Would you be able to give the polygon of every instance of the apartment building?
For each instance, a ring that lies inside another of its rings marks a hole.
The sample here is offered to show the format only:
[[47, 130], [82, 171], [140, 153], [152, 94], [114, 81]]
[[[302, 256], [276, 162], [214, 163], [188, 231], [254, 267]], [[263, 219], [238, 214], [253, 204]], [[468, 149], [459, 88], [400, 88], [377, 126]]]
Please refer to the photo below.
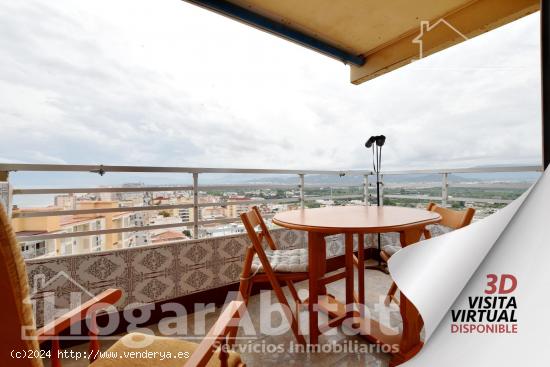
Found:
[[241, 196], [231, 196], [226, 200], [230, 202], [235, 202], [237, 203], [225, 206], [225, 217], [230, 218], [237, 218], [243, 213], [248, 212], [253, 205], [250, 203], [251, 199], [247, 197]]
[[[26, 236], [39, 235], [51, 233], [57, 233], [61, 232], [61, 228], [60, 217], [26, 217], [22, 218], [14, 218], [12, 224], [14, 231], [19, 236]], [[22, 242], [20, 244], [22, 252], [24, 258], [33, 258], [38, 256], [51, 255], [57, 254], [58, 243], [62, 240], [58, 239], [52, 240], [37, 240]], [[39, 208], [23, 209], [25, 210], [14, 208], [13, 213], [21, 213], [60, 209], [62, 208], [51, 207], [46, 208]]]
[[[18, 237], [32, 235], [59, 233], [89, 232], [119, 228], [122, 223], [118, 220], [117, 213], [103, 213], [101, 214], [86, 214], [59, 216], [37, 217], [17, 217], [13, 219], [13, 227]], [[65, 255], [92, 252], [117, 248], [118, 234], [92, 234], [85, 236], [69, 237], [52, 240], [37, 240], [21, 242], [22, 251], [25, 257], [30, 258], [40, 256]], [[55, 206], [40, 208], [13, 209], [14, 214], [22, 214], [43, 211], [66, 210], [68, 204], [76, 209], [83, 210], [110, 208], [119, 207], [118, 202], [112, 201], [77, 201], [73, 204], [68, 200], [68, 196], [58, 196], [56, 202], [64, 206]]]
[[58, 195], [54, 197], [54, 206], [57, 207], [67, 210], [75, 208], [76, 200], [75, 196], [71, 194], [69, 195]]
[[[135, 232], [122, 232], [116, 234], [116, 241], [113, 245], [114, 248], [125, 248], [143, 246], [151, 244], [151, 234], [147, 231], [137, 231]], [[148, 225], [150, 216], [150, 213], [146, 212], [136, 212], [134, 213], [118, 213], [113, 216], [114, 228], [142, 227]]]

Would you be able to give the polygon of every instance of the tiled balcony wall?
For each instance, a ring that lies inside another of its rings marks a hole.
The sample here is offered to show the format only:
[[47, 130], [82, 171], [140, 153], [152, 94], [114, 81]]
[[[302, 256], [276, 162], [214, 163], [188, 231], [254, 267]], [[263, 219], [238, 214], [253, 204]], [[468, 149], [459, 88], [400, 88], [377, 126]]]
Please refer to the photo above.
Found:
[[[138, 247], [95, 253], [52, 257], [54, 258], [26, 260], [27, 268], [32, 297], [36, 308], [36, 320], [38, 327], [44, 323], [44, 312], [42, 298], [51, 291], [55, 294], [56, 308], [69, 308], [71, 303], [70, 297], [73, 292], [82, 293], [82, 301], [108, 288], [121, 288], [124, 296], [117, 306], [121, 309], [130, 304], [144, 304], [168, 300], [238, 282], [248, 241], [247, 235], [242, 234], [236, 235], [166, 244]], [[274, 239], [279, 246], [284, 249], [304, 248], [308, 242], [303, 232], [290, 230], [277, 229], [272, 231]], [[327, 257], [333, 257], [343, 253], [341, 235], [327, 237]], [[367, 246], [375, 246], [372, 238], [367, 237]]]

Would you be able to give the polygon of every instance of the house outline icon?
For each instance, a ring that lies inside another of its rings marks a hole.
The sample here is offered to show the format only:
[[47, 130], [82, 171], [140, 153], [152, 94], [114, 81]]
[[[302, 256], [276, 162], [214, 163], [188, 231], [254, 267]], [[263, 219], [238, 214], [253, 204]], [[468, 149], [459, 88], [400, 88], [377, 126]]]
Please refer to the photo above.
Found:
[[450, 28], [454, 32], [465, 40], [470, 39], [466, 36], [446, 20], [441, 18], [430, 25], [430, 21], [426, 21], [424, 20], [420, 22], [420, 32], [411, 42], [419, 45], [419, 58], [417, 59], [422, 59], [424, 51], [423, 48], [423, 38], [425, 33], [429, 32], [437, 27], [441, 24], [443, 24]]
[[[58, 273], [46, 282], [46, 278], [45, 274], [38, 274], [33, 277], [33, 281], [32, 292], [30, 292], [28, 297], [23, 302], [33, 305], [37, 299], [32, 297], [36, 295], [41, 291], [61, 278], [65, 278], [69, 282], [73, 284], [86, 295], [92, 299], [97, 296], [84, 287], [73, 278], [64, 271], [59, 271]], [[23, 325], [21, 329], [21, 337], [24, 339], [28, 339], [29, 337], [28, 331], [36, 329], [36, 325]]]
[[[33, 287], [33, 291], [30, 296], [31, 297], [39, 292], [39, 289], [43, 289], [47, 287], [51, 284], [58, 280], [59, 278], [64, 277], [68, 281], [72, 283], [84, 293], [88, 295], [89, 297], [93, 298], [96, 296], [91, 292], [85, 288], [64, 271], [59, 271], [56, 275], [46, 282], [45, 279], [46, 278], [44, 274], [39, 274], [34, 277]], [[41, 286], [39, 288], [39, 282]]]

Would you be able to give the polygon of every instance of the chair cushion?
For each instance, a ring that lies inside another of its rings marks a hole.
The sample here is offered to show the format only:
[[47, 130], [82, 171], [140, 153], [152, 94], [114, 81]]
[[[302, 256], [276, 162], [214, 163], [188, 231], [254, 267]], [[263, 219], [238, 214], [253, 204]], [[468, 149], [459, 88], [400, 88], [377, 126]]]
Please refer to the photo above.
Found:
[[426, 228], [430, 233], [432, 237], [436, 237], [450, 232], [453, 231], [453, 228], [445, 226], [438, 224], [430, 224], [432, 225], [427, 225]]
[[[308, 253], [307, 249], [292, 249], [290, 250], [265, 250], [266, 255], [272, 268], [275, 272], [284, 272], [288, 273], [299, 272], [308, 272]], [[265, 272], [257, 254], [253, 257], [252, 267], [251, 265], [252, 272]]]
[[[390, 257], [394, 255], [398, 251], [402, 248], [398, 241], [398, 237], [393, 238], [386, 238], [386, 241], [383, 240], [383, 242], [390, 243], [382, 247], [382, 250]], [[430, 233], [432, 237], [436, 237], [453, 231], [453, 228], [437, 224], [426, 225], [426, 228]], [[386, 233], [382, 236], [384, 240], [384, 235], [388, 235]]]
[[[177, 358], [179, 352], [188, 352], [190, 356], [196, 349], [199, 344], [183, 340], [166, 337], [161, 337], [138, 333], [131, 333], [124, 336], [105, 352], [112, 352], [111, 358], [107, 358], [108, 354], [103, 358], [98, 359], [90, 365], [94, 367], [118, 367], [122, 366], [141, 367], [147, 367], [151, 366], [160, 367], [183, 367], [189, 358]], [[237, 367], [241, 361], [239, 354], [230, 351], [228, 359], [228, 367]], [[215, 352], [210, 359], [206, 366], [209, 367], [220, 367], [219, 353]], [[137, 357], [141, 353], [148, 354], [147, 358], [142, 358], [120, 357], [132, 352], [136, 352]], [[156, 353], [158, 358], [148, 358]], [[173, 358], [166, 358], [169, 352]], [[164, 359], [160, 358], [164, 355]]]
[[[401, 246], [400, 238], [400, 234], [396, 232], [390, 232], [388, 233], [382, 233], [381, 236], [381, 246], [382, 248], [389, 245], [400, 246]], [[374, 244], [377, 244], [377, 237], [375, 233], [374, 238]]]
[[387, 245], [382, 248], [382, 249], [389, 257], [393, 256], [396, 252], [402, 249], [403, 248], [399, 245]]

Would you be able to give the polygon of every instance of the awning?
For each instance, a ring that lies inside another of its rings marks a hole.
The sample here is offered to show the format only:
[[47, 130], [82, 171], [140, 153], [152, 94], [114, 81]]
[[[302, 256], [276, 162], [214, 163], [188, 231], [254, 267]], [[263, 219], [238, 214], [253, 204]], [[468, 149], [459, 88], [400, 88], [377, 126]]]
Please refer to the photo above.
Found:
[[350, 65], [351, 83], [359, 84], [407, 64], [416, 59], [424, 57], [506, 24], [539, 10], [541, 0], [325, 0], [185, 0], [191, 3], [204, 7], [340, 60]]
[[543, 118], [542, 129], [544, 167], [550, 165], [550, 90], [550, 72], [548, 68], [550, 61], [550, 6], [546, 0], [184, 0], [322, 53], [350, 65], [350, 78], [352, 83], [359, 84], [396, 69], [420, 58], [425, 57], [540, 10], [542, 2], [541, 21], [542, 95]]

